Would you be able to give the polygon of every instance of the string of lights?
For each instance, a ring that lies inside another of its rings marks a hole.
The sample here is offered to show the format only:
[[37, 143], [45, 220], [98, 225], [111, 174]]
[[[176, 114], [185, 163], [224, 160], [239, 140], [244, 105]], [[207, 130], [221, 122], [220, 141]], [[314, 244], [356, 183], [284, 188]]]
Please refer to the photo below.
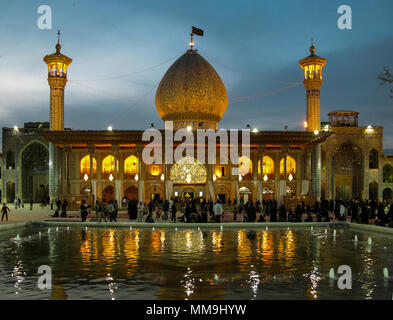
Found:
[[297, 86], [301, 84], [302, 83], [296, 83], [277, 89], [258, 94], [249, 95], [235, 98], [230, 98], [229, 100], [229, 104], [233, 104], [242, 102], [246, 102], [255, 99], [257, 99], [276, 94], [292, 88]]
[[266, 82], [284, 84], [302, 84], [302, 82], [295, 82], [276, 80], [268, 79], [255, 74], [250, 73], [236, 69], [225, 64], [224, 64], [218, 60], [215, 59], [209, 56], [209, 57], [203, 53], [204, 56], [209, 60], [213, 61], [219, 65], [229, 70], [234, 72], [243, 74], [251, 77], [256, 78], [262, 81]]

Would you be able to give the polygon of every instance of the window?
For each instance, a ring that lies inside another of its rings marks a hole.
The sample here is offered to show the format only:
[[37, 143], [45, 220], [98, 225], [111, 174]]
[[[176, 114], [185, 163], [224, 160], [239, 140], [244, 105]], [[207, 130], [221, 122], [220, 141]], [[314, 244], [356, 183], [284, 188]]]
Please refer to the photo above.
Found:
[[126, 159], [124, 163], [124, 173], [126, 178], [129, 178], [136, 175], [138, 172], [138, 160], [136, 156], [132, 155], [127, 158]]
[[[266, 174], [266, 176], [269, 180], [273, 180], [274, 178], [274, 160], [269, 156], [264, 156], [263, 159], [263, 173], [262, 178], [264, 178]], [[260, 159], [258, 162], [258, 174], [260, 177]]]
[[[113, 155], [109, 155], [103, 159], [102, 164], [102, 178], [104, 179], [108, 179], [110, 175], [110, 174], [114, 175], [115, 159]], [[117, 159], [116, 165], [117, 169], [117, 174], [119, 171], [119, 162]]]
[[292, 176], [292, 178], [295, 179], [296, 171], [296, 163], [295, 159], [290, 156], [287, 156], [287, 166], [286, 171], [287, 177], [284, 177], [284, 164], [285, 158], [282, 158], [280, 162], [280, 178], [283, 179], [288, 179], [291, 174]]
[[15, 156], [14, 152], [10, 150], [6, 154], [6, 169], [15, 169]]
[[[88, 155], [81, 159], [80, 166], [80, 177], [83, 179], [86, 173], [90, 178], [90, 156]], [[96, 176], [97, 170], [97, 162], [95, 158], [93, 158], [93, 178], [97, 177]]]
[[379, 165], [378, 164], [378, 154], [377, 150], [373, 149], [370, 151], [369, 158], [369, 168], [372, 169], [378, 169]]

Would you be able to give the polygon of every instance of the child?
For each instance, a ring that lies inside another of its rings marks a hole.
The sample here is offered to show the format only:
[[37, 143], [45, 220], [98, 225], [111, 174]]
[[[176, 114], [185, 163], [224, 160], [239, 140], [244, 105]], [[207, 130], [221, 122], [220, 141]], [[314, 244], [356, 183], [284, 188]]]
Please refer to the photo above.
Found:
[[6, 220], [8, 223], [8, 212], [10, 212], [10, 210], [6, 205], [6, 203], [3, 203], [3, 206], [1, 210], [2, 214], [2, 218], [1, 221], [3, 221], [4, 216], [6, 216]]

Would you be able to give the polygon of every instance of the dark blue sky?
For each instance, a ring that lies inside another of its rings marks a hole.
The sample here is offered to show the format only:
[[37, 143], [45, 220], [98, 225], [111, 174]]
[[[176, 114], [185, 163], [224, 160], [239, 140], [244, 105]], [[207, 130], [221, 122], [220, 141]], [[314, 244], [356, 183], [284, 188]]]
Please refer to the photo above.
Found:
[[[230, 101], [227, 111], [219, 126], [226, 128], [244, 128], [247, 123], [262, 130], [282, 130], [286, 124], [292, 130], [299, 130], [305, 118], [305, 92], [302, 84], [283, 90], [289, 83], [302, 81], [302, 72], [297, 61], [309, 54], [310, 38], [314, 37], [317, 54], [327, 58], [321, 95], [321, 116], [324, 121], [329, 110], [348, 109], [360, 112], [360, 123], [385, 126], [384, 148], [393, 148], [393, 99], [389, 99], [388, 88], [380, 88], [376, 76], [386, 66], [393, 68], [393, 27], [392, 22], [393, 0], [360, 0], [352, 1], [320, 0], [194, 1], [183, 0], [139, 1], [71, 0], [14, 0], [0, 3], [0, 126], [21, 126], [28, 121], [49, 121], [49, 90], [46, 78], [46, 67], [42, 60], [43, 56], [54, 51], [57, 28], [62, 30], [62, 52], [72, 58], [65, 100], [65, 126], [75, 129], [104, 129], [111, 124], [116, 129], [145, 129], [153, 121], [158, 128], [163, 126], [154, 106], [155, 89], [166, 70], [187, 48], [191, 24], [204, 29], [205, 37], [195, 37], [196, 49], [214, 66], [226, 85]], [[338, 7], [344, 4], [351, 5], [353, 12], [353, 30], [342, 31], [337, 28]], [[51, 5], [53, 17], [53, 30], [40, 30], [37, 26], [37, 8], [44, 4]], [[77, 81], [104, 79], [111, 79], [95, 81]]]

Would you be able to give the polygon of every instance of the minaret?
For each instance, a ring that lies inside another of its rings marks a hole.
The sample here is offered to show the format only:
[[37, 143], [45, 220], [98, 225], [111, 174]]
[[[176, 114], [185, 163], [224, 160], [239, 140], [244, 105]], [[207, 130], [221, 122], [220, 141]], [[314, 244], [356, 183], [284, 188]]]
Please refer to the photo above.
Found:
[[[60, 30], [58, 33], [58, 42], [56, 45], [56, 52], [46, 56], [42, 59], [48, 66], [48, 81], [50, 88], [50, 130], [55, 131], [60, 131], [64, 130], [64, 91], [67, 81], [67, 72], [68, 66], [72, 63], [72, 59], [60, 53], [61, 48], [60, 41]], [[51, 200], [55, 198], [62, 193], [61, 186], [61, 173], [62, 151], [57, 147], [51, 143], [49, 143], [49, 195]]]
[[72, 63], [72, 59], [60, 53], [61, 48], [60, 41], [60, 30], [58, 36], [58, 42], [56, 45], [56, 52], [52, 54], [44, 56], [43, 60], [48, 66], [48, 81], [50, 88], [50, 130], [64, 130], [64, 89], [66, 85], [67, 81], [67, 72], [68, 66]]
[[[320, 90], [323, 82], [322, 77], [322, 70], [326, 63], [326, 59], [315, 55], [316, 50], [313, 43], [310, 48], [310, 56], [307, 57], [299, 61], [299, 65], [304, 69], [304, 84], [306, 89], [307, 105], [307, 130], [318, 134], [321, 129], [320, 110]], [[312, 195], [318, 202], [321, 198], [321, 144], [319, 143], [311, 147], [311, 187]]]
[[307, 57], [299, 61], [299, 65], [304, 69], [304, 84], [306, 89], [307, 103], [307, 127], [308, 131], [320, 131], [320, 90], [323, 82], [322, 77], [322, 70], [326, 63], [326, 59], [315, 55], [316, 50], [313, 43], [310, 48], [310, 56]]

